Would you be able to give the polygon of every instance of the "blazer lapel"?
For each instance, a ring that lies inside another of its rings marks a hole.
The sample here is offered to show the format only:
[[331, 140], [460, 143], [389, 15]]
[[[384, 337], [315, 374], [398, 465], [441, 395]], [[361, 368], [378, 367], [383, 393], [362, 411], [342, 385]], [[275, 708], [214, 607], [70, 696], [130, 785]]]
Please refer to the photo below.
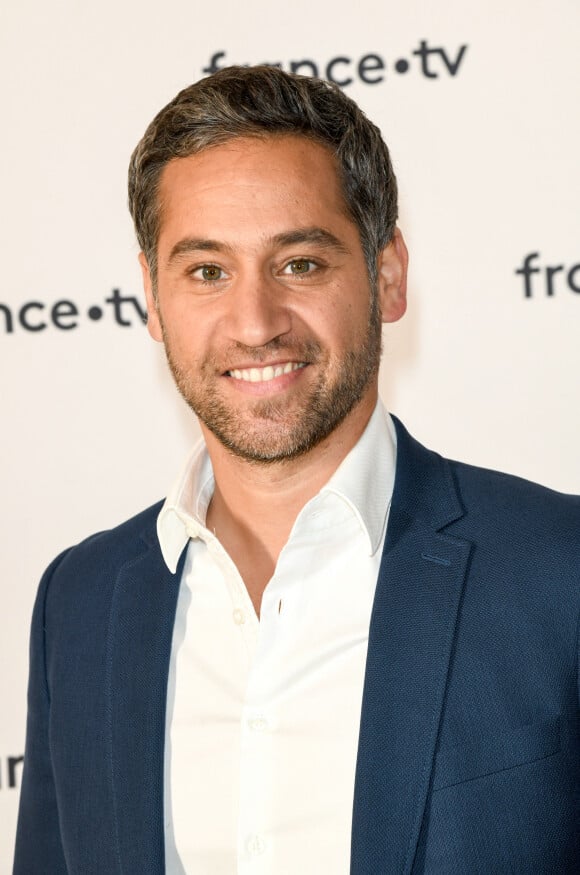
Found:
[[111, 720], [109, 729], [113, 792], [114, 818], [117, 831], [120, 871], [150, 875], [161, 875], [165, 872], [163, 798], [166, 692], [174, 619], [183, 561], [183, 556], [175, 574], [170, 573], [164, 562], [152, 527], [147, 536], [148, 543], [137, 557], [126, 563], [119, 572], [113, 597], [109, 635], [109, 668], [108, 686]]
[[354, 796], [351, 875], [404, 874], [412, 871], [429, 788], [464, 578], [470, 551], [470, 543], [443, 533], [443, 528], [463, 514], [448, 462], [415, 442], [397, 420], [397, 470], [385, 545], [370, 626]]

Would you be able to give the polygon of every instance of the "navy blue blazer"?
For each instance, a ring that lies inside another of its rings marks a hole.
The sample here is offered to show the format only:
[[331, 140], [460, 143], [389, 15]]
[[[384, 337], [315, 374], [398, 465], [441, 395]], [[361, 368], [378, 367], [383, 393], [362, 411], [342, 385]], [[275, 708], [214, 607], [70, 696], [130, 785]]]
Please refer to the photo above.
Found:
[[[504, 875], [549, 875], [580, 872], [579, 808], [580, 762], [578, 646], [580, 586], [580, 498], [560, 495], [519, 479], [449, 461], [419, 445], [397, 421], [398, 444], [396, 482], [371, 622], [357, 761], [352, 830], [351, 875]], [[164, 873], [163, 776], [166, 687], [180, 569], [173, 576], [164, 564], [155, 533], [158, 504], [114, 530], [96, 535], [58, 557], [43, 576], [33, 616], [27, 737], [14, 872], [19, 875], [158, 875]]]

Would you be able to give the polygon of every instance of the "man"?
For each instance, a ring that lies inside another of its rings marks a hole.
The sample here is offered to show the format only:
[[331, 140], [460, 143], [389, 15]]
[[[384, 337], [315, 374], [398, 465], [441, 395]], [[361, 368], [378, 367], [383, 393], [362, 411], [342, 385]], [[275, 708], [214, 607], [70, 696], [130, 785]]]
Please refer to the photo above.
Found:
[[298, 873], [456, 873], [574, 873], [580, 861], [578, 830], [579, 746], [578, 626], [580, 501], [507, 476], [451, 462], [420, 446], [376, 400], [382, 322], [398, 320], [405, 312], [406, 249], [397, 223], [396, 182], [380, 133], [348, 98], [328, 84], [263, 67], [227, 69], [181, 92], [151, 123], [131, 160], [129, 187], [153, 339], [163, 342], [178, 387], [200, 420], [203, 439], [167, 500], [111, 531], [94, 536], [56, 559], [42, 580], [33, 621], [28, 725], [15, 874]]

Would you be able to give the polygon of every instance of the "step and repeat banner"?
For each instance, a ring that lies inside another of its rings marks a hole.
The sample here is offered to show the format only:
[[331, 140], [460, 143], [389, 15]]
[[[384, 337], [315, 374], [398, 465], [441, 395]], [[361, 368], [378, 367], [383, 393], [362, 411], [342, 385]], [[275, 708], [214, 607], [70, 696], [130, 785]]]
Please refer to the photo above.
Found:
[[29, 617], [40, 573], [56, 553], [95, 530], [112, 526], [164, 495], [198, 433], [194, 420], [172, 386], [161, 350], [147, 335], [136, 245], [126, 206], [126, 172], [130, 153], [153, 115], [183, 86], [229, 64], [269, 63], [336, 82], [379, 124], [392, 151], [401, 192], [401, 226], [411, 252], [409, 310], [403, 322], [387, 327], [380, 388], [387, 404], [419, 439], [449, 456], [509, 471], [565, 492], [580, 492], [580, 408], [578, 401], [580, 362], [580, 176], [578, 168], [580, 73], [580, 7], [575, 0], [408, 1], [362, 0], [356, 5], [298, 0], [287, 6], [259, 0], [201, 5], [178, 0], [77, 3], [72, 0], [11, 0], [0, 18], [2, 105], [2, 266], [0, 289], [2, 548], [0, 559], [0, 875], [10, 872], [24, 741]]

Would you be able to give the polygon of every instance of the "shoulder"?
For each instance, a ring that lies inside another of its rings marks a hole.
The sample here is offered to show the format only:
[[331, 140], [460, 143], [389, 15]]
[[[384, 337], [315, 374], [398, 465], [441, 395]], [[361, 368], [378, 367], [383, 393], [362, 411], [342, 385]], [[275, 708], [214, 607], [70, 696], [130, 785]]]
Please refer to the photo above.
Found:
[[161, 500], [113, 528], [93, 534], [74, 546], [65, 551], [60, 556], [61, 565], [71, 562], [83, 564], [87, 562], [93, 562], [96, 558], [113, 561], [126, 561], [133, 553], [142, 551], [144, 546], [152, 543], [156, 536], [156, 520], [163, 504]]
[[578, 594], [580, 575], [580, 496], [563, 494], [516, 476], [446, 458], [419, 444], [396, 419], [397, 433], [397, 472], [399, 481], [397, 499], [410, 515], [424, 514], [424, 518], [434, 520], [439, 531], [466, 539], [473, 545], [474, 553], [500, 576], [519, 573], [531, 581], [540, 577], [545, 581], [563, 581]]
[[552, 619], [554, 631], [562, 636], [566, 628], [573, 641], [580, 604], [580, 497], [560, 493], [519, 477], [454, 461], [448, 461], [464, 511], [463, 515], [448, 528], [447, 533], [470, 540], [472, 547], [472, 571], [482, 597], [492, 592], [495, 605], [502, 604], [508, 615], [512, 615], [511, 607], [517, 606], [518, 615], [534, 623], [540, 618], [542, 627]]
[[449, 464], [464, 511], [463, 517], [456, 525], [457, 531], [472, 532], [475, 540], [500, 553], [505, 559], [520, 562], [522, 567], [553, 568], [566, 569], [567, 574], [578, 583], [580, 576], [580, 496], [561, 493], [516, 476], [449, 460]]
[[580, 520], [580, 496], [558, 492], [534, 482], [513, 475], [452, 460], [446, 460], [452, 473], [465, 506], [465, 511], [493, 516], [504, 521], [518, 521], [520, 525], [527, 525], [533, 528], [539, 527], [545, 532], [562, 536], [573, 535], [578, 539]]
[[562, 493], [514, 475], [450, 459], [424, 446], [409, 434], [400, 421], [393, 417], [397, 432], [397, 472], [405, 492], [420, 491], [427, 504], [452, 491], [456, 494], [461, 507], [461, 515], [473, 519], [484, 518], [491, 522], [517, 522], [520, 527], [540, 528], [544, 531], [562, 536], [573, 536], [577, 542], [580, 523], [580, 496]]
[[74, 601], [81, 599], [101, 598], [110, 590], [120, 569], [150, 550], [160, 552], [156, 535], [156, 520], [164, 502], [160, 501], [113, 528], [96, 533], [64, 551], [53, 560], [44, 573], [40, 584], [37, 602], [45, 602], [48, 598], [52, 604], [61, 604], [74, 594]]

